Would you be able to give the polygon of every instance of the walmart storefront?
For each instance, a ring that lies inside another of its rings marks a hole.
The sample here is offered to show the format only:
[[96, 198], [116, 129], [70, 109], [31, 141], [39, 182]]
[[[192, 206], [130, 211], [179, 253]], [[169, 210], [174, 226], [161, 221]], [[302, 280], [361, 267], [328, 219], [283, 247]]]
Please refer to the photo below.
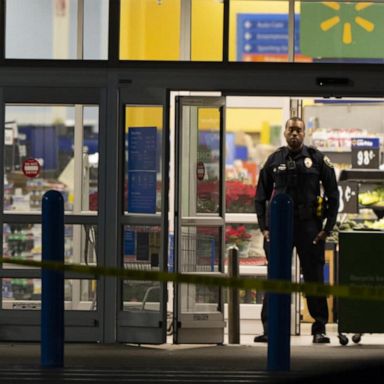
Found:
[[[227, 273], [227, 248], [235, 243], [240, 251], [240, 274], [265, 279], [266, 265], [252, 200], [258, 172], [267, 155], [283, 143], [281, 127], [290, 115], [301, 115], [307, 123], [307, 143], [317, 145], [334, 161], [338, 175], [352, 167], [354, 138], [369, 138], [378, 144], [378, 162], [362, 162], [360, 169], [378, 177], [359, 184], [358, 194], [371, 194], [382, 187], [384, 86], [382, 35], [384, 8], [382, 2], [218, 0], [34, 0], [2, 0], [1, 9], [0, 111], [4, 124], [0, 139], [3, 143], [0, 221], [3, 229], [2, 257], [41, 261], [41, 197], [49, 188], [61, 191], [65, 200], [65, 262], [140, 270], [153, 270], [220, 275]], [[165, 343], [170, 335], [175, 343], [224, 343], [227, 330], [227, 292], [220, 288], [111, 278], [68, 272], [65, 276], [66, 339], [72, 341]], [[1, 264], [0, 340], [35, 340], [39, 338], [41, 285], [40, 269]], [[253, 334], [259, 325], [262, 291], [241, 291], [241, 332]], [[366, 221], [380, 228], [380, 197], [373, 206], [342, 201], [339, 220]], [[302, 299], [295, 296], [292, 305], [292, 334], [300, 334], [300, 324], [309, 319]], [[329, 245], [325, 275], [331, 284], [336, 276], [337, 232]], [[41, 170], [33, 178], [24, 171], [28, 159], [37, 160]], [[301, 279], [298, 264], [292, 278]]]

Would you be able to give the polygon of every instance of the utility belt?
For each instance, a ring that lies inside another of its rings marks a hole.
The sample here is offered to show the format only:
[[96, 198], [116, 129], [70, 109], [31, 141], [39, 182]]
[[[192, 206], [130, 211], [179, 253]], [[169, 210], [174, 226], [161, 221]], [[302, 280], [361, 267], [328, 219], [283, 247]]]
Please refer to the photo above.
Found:
[[324, 219], [326, 216], [326, 205], [324, 199], [320, 196], [318, 196], [316, 202], [309, 204], [294, 204], [294, 215], [297, 219], [302, 220], [309, 220], [317, 218], [318, 219]]

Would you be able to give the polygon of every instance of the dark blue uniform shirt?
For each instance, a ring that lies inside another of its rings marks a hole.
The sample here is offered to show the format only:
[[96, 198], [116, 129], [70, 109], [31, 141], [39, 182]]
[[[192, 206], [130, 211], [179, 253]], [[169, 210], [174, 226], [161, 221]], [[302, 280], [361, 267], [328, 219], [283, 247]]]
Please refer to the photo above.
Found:
[[295, 220], [304, 220], [319, 219], [318, 215], [318, 198], [321, 196], [327, 202], [325, 211], [322, 219], [326, 219], [324, 230], [329, 234], [335, 225], [338, 211], [339, 201], [339, 192], [334, 169], [332, 164], [327, 157], [314, 147], [309, 147], [304, 145], [299, 152], [290, 152], [288, 147], [281, 147], [269, 156], [266, 162], [260, 171], [256, 193], [255, 203], [259, 226], [261, 231], [268, 229], [267, 210], [267, 204], [275, 194], [284, 192], [289, 194], [292, 198], [294, 203], [294, 216]]

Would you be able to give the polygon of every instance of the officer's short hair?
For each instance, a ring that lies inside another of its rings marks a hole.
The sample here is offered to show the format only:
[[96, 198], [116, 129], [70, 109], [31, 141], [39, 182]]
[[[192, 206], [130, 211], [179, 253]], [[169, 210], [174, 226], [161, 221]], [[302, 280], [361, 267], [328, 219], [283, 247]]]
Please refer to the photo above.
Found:
[[295, 117], [297, 116], [289, 118], [286, 122], [285, 128], [287, 128], [288, 124], [288, 122], [292, 121], [295, 122], [301, 122], [305, 130], [305, 124], [303, 120], [304, 119], [302, 119], [299, 117]]

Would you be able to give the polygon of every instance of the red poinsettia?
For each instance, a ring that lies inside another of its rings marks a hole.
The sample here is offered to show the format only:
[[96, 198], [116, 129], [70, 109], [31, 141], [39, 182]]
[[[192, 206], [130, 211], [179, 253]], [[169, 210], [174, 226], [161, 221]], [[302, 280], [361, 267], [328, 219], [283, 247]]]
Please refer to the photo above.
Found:
[[240, 181], [236, 180], [226, 181], [226, 209], [227, 213], [255, 213], [254, 197], [255, 199], [255, 186], [250, 184], [246, 184]]
[[226, 229], [226, 234], [225, 232], [226, 243], [230, 243], [235, 244], [240, 247], [242, 243], [246, 241], [250, 241], [250, 238], [253, 236], [249, 233], [248, 233], [246, 228], [243, 224], [238, 226], [227, 226]]

